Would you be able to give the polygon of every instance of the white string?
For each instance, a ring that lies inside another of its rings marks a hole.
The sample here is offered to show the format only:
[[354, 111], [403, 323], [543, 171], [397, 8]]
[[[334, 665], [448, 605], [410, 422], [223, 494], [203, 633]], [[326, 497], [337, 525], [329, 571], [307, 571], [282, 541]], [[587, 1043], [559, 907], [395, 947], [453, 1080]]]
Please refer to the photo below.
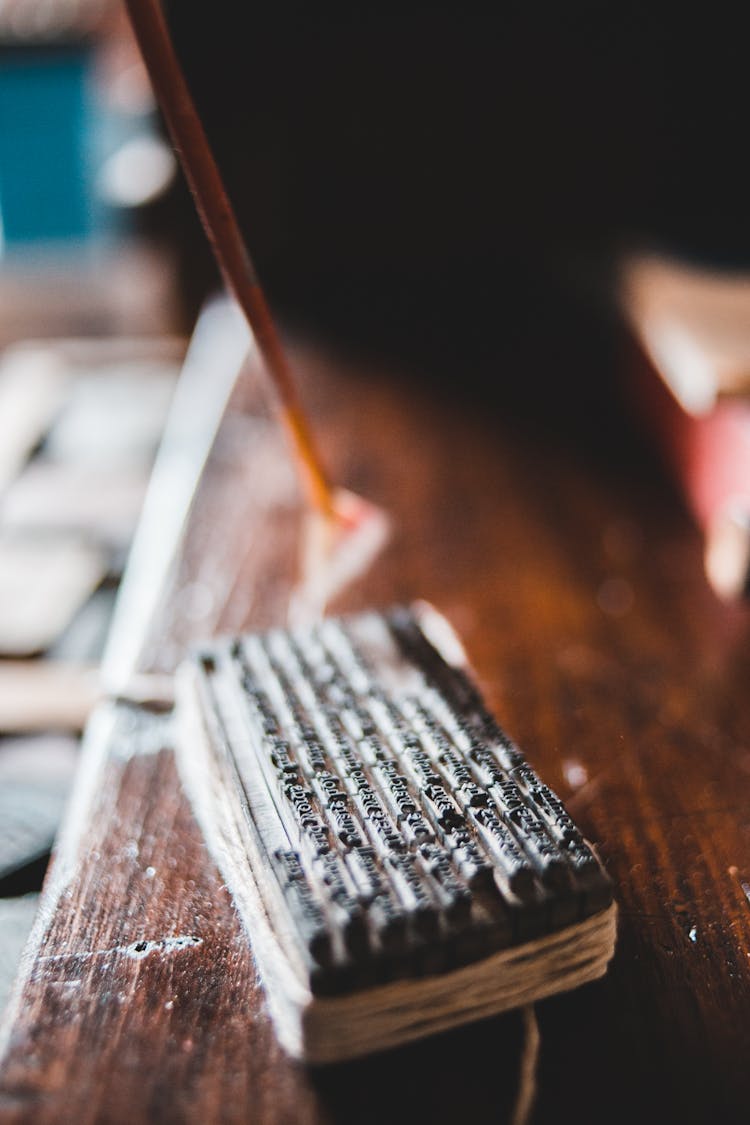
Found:
[[515, 1106], [510, 1121], [510, 1125], [529, 1125], [537, 1091], [537, 1071], [540, 1048], [540, 1033], [533, 1004], [529, 1004], [522, 1009], [524, 1029], [524, 1041], [520, 1062], [519, 1083]]

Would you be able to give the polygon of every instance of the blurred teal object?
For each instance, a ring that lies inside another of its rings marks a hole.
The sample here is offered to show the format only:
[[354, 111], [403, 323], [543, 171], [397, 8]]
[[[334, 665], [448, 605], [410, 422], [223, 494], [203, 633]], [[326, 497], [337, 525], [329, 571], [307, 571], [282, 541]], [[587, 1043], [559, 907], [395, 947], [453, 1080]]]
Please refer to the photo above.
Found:
[[0, 56], [0, 213], [3, 241], [7, 248], [17, 244], [82, 241], [95, 234], [98, 218], [94, 197], [90, 147], [95, 130], [95, 110], [91, 88], [91, 52], [85, 47], [67, 47], [56, 50], [4, 52]]

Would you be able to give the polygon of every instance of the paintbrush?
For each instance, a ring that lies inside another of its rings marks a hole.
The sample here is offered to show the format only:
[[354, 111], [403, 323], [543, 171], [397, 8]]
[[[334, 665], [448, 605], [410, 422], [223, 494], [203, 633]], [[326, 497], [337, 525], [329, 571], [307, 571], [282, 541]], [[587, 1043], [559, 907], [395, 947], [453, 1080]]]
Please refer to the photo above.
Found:
[[383, 514], [361, 498], [331, 485], [302, 406], [289, 362], [218, 167], [174, 49], [164, 16], [157, 0], [126, 0], [127, 10], [160, 107], [178, 153], [194, 202], [226, 285], [241, 308], [280, 398], [282, 419], [289, 434], [311, 509], [319, 518], [311, 536], [316, 554], [320, 554], [320, 543], [329, 554], [340, 545], [340, 538], [365, 529], [364, 539], [376, 549], [382, 540]]

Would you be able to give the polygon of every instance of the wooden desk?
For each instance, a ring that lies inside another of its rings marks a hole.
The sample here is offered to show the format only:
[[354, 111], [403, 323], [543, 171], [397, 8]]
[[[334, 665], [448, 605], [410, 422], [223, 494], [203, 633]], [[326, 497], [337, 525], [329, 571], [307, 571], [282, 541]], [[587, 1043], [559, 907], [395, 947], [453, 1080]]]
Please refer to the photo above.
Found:
[[[397, 534], [368, 580], [344, 599], [348, 608], [425, 596], [446, 613], [462, 635], [491, 705], [543, 777], [560, 793], [609, 866], [621, 908], [618, 951], [605, 980], [538, 1006], [542, 1042], [536, 1122], [747, 1122], [750, 1093], [750, 645], [750, 614], [717, 603], [703, 580], [698, 535], [635, 444], [575, 441], [551, 434], [390, 375], [373, 378], [301, 353], [303, 384], [337, 478], [390, 509]], [[128, 736], [104, 758], [89, 749], [89, 785], [82, 784], [45, 888], [46, 913], [35, 931], [0, 1079], [0, 1119], [10, 1122], [419, 1122], [502, 1122], [515, 1096], [522, 1024], [515, 1013], [359, 1063], [310, 1072], [285, 1060], [275, 1044], [247, 943], [179, 788], [166, 727], [159, 745]], [[293, 566], [295, 494], [290, 479], [268, 480], [258, 467], [257, 427], [244, 411], [245, 391], [238, 387], [207, 467], [178, 568], [141, 665], [172, 667], [190, 634], [280, 620]]]

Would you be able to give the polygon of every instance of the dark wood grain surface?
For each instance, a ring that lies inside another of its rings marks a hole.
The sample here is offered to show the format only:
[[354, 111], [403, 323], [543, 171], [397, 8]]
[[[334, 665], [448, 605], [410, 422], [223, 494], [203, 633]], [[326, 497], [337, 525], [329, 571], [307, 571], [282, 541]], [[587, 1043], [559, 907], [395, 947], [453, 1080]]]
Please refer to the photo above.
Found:
[[[374, 569], [337, 609], [422, 597], [432, 600], [459, 630], [493, 709], [598, 847], [614, 880], [621, 909], [618, 952], [606, 979], [538, 1006], [542, 1050], [535, 1122], [747, 1122], [750, 1092], [750, 804], [750, 614], [715, 601], [702, 576], [700, 539], [636, 436], [601, 434], [598, 419], [550, 424], [528, 412], [524, 419], [386, 372], [370, 373], [301, 352], [296, 361], [335, 477], [388, 508], [394, 518], [395, 536]], [[33, 936], [18, 1002], [10, 1013], [0, 1081], [0, 1117], [10, 1122], [496, 1122], [505, 1120], [516, 1090], [521, 1020], [509, 1015], [355, 1064], [309, 1072], [285, 1060], [274, 1043], [247, 943], [178, 787], [167, 720], [151, 718], [147, 733], [89, 746], [87, 772], [45, 888], [46, 909]], [[280, 619], [293, 571], [296, 507], [293, 483], [279, 487], [275, 504], [255, 503], [284, 455], [275, 439], [261, 436], [238, 391], [208, 466], [178, 568], [141, 666], [170, 668], [192, 635]], [[267, 441], [264, 470], [252, 452], [252, 440]]]

